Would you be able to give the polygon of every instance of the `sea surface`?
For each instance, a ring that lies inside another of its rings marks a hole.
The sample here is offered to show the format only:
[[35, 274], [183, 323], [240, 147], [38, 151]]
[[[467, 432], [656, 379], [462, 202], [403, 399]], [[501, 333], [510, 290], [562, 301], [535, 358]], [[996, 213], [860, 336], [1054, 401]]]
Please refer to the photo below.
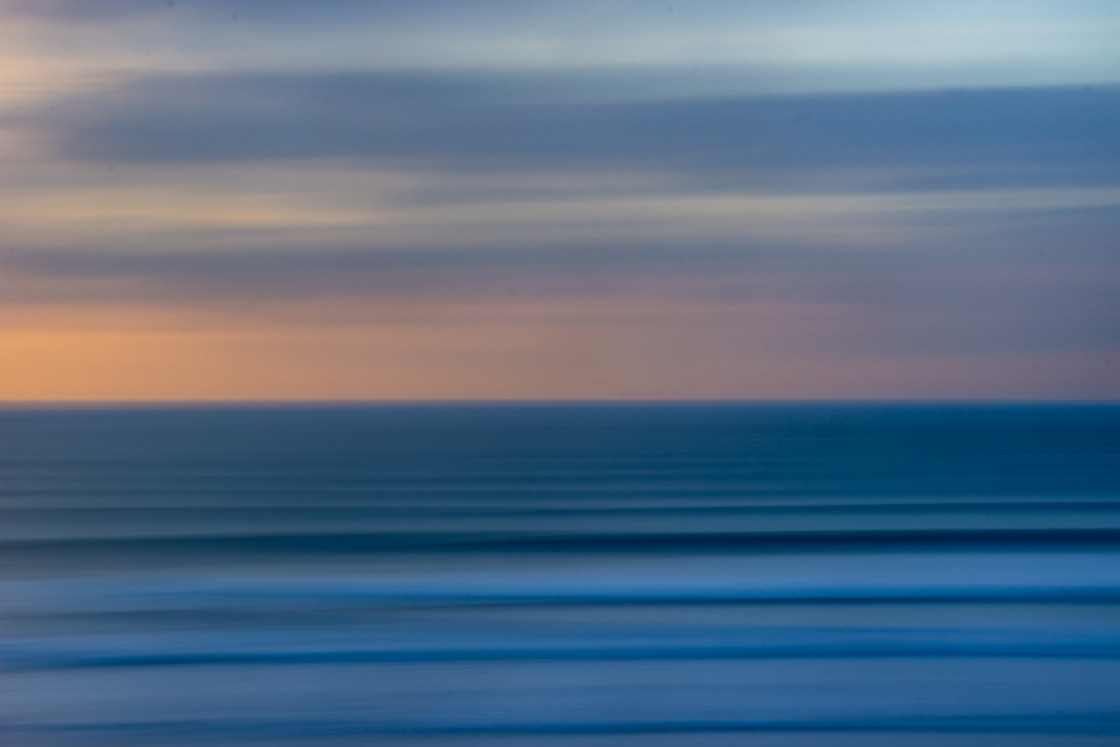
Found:
[[5, 407], [0, 414], [0, 742], [6, 745], [101, 744], [704, 745], [1120, 745], [1120, 405], [481, 405], [158, 407]]

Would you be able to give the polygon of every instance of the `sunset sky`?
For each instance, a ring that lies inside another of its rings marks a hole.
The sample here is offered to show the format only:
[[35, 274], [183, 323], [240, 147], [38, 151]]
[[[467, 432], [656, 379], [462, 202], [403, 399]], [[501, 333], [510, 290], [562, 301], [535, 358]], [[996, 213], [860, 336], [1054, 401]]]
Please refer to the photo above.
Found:
[[864, 1], [657, 2], [174, 0], [0, 0], [0, 400], [691, 399], [1120, 399], [1120, 4], [1111, 0], [882, 2]]

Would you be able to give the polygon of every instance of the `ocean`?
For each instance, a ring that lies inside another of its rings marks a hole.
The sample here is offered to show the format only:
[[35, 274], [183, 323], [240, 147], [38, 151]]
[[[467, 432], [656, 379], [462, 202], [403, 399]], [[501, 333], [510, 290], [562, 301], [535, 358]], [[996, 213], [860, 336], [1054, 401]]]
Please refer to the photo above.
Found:
[[6, 406], [0, 412], [0, 737], [4, 744], [813, 745], [1120, 745], [1120, 405], [644, 404], [221, 406]]

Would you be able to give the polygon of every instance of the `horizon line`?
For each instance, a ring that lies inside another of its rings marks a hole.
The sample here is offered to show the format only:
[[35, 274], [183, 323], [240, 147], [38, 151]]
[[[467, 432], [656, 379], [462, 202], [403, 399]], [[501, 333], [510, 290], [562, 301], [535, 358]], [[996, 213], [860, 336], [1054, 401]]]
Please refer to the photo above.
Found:
[[472, 398], [468, 399], [438, 398], [368, 399], [162, 399], [140, 400], [0, 400], [0, 410], [28, 408], [173, 408], [180, 409], [218, 407], [270, 408], [456, 406], [577, 406], [717, 406], [721, 405], [774, 406], [852, 405], [859, 406], [1120, 406], [1120, 399], [1093, 399], [1053, 398], [1047, 399], [947, 398], [539, 398]]

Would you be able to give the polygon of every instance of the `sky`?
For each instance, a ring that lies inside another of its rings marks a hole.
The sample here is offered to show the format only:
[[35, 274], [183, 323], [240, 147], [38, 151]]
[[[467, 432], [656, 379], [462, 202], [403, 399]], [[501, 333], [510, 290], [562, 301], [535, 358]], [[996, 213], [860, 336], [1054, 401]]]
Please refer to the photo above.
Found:
[[550, 399], [841, 399], [1118, 400], [1120, 390], [1120, 4], [1106, 0], [660, 2], [173, 0], [0, 0], [0, 401]]

